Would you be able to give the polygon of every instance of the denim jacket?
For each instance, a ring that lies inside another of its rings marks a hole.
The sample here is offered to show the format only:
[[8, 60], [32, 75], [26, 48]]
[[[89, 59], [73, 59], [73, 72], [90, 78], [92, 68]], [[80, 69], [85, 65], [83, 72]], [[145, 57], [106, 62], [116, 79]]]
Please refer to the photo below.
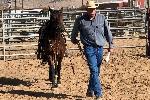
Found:
[[110, 30], [108, 24], [107, 20], [106, 20], [104, 15], [98, 14], [96, 14], [96, 17], [92, 20], [89, 19], [87, 15], [88, 14], [84, 14], [84, 15], [78, 17], [75, 21], [73, 29], [71, 34], [71, 38], [72, 40], [76, 39], [76, 36], [77, 38], [79, 31], [80, 33], [80, 39], [83, 45], [88, 46], [104, 46], [105, 42], [105, 40], [108, 42], [109, 46], [109, 48], [113, 48], [113, 44], [112, 42], [113, 38]]

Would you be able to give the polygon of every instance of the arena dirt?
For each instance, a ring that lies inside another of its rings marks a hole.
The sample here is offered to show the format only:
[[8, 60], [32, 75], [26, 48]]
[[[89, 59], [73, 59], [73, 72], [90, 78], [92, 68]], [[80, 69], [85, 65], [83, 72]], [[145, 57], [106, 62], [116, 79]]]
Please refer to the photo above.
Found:
[[[0, 63], [0, 100], [92, 100], [95, 98], [86, 97], [86, 91], [88, 82], [89, 74], [89, 70], [87, 65], [85, 61], [82, 57], [80, 52], [76, 50], [68, 50], [68, 55], [63, 59], [62, 66], [61, 75], [62, 79], [61, 80], [62, 84], [56, 89], [51, 89], [51, 84], [48, 80], [48, 65], [41, 65], [40, 61], [35, 58], [25, 59], [20, 59], [3, 62], [5, 61], [1, 60]], [[101, 79], [103, 90], [103, 100], [150, 100], [150, 60], [145, 55], [145, 48], [141, 47], [142, 48], [118, 48], [114, 49], [114, 51], [111, 55], [109, 64], [104, 61], [103, 59], [103, 63], [101, 67]], [[139, 45], [144, 45], [146, 40], [140, 39], [133, 40], [128, 39], [124, 40], [115, 40], [115, 46], [132, 45], [132, 46]], [[68, 43], [66, 48], [70, 48], [74, 44]], [[104, 59], [107, 52], [105, 48]]]

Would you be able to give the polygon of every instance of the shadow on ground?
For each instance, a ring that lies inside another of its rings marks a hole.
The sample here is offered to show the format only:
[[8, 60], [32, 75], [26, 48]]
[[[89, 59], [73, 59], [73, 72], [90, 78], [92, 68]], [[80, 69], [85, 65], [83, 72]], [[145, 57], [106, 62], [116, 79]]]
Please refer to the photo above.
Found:
[[28, 81], [24, 81], [19, 79], [14, 78], [13, 80], [12, 78], [0, 77], [0, 85], [8, 85], [17, 86], [21, 84], [25, 86], [30, 86], [32, 84]]
[[[48, 99], [49, 98], [53, 98], [62, 99], [71, 98], [71, 96], [72, 95], [63, 94], [61, 93], [57, 94], [51, 93], [37, 92], [30, 91], [18, 90], [12, 90], [10, 91], [0, 91], [0, 93], [4, 94], [7, 93], [12, 94], [25, 95], [37, 97], [46, 97]], [[80, 100], [80, 98], [84, 98], [80, 96], [72, 96], [72, 97], [76, 98]]]

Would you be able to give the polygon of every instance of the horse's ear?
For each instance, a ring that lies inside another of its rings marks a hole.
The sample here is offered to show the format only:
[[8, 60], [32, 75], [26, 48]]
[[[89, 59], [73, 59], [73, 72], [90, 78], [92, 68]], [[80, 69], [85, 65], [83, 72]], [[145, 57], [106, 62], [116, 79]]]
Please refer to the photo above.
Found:
[[63, 7], [58, 11], [61, 13], [63, 13]]
[[60, 10], [63, 11], [63, 7], [62, 6]]
[[49, 11], [52, 12], [53, 10], [53, 8], [52, 10], [49, 6]]

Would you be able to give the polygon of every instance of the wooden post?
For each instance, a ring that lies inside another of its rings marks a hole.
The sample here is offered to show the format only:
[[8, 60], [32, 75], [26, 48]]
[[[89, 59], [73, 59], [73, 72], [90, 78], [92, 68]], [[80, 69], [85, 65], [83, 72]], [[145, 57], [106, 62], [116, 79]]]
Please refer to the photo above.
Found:
[[16, 7], [17, 5], [16, 0], [15, 1], [15, 14], [16, 12]]
[[23, 7], [24, 3], [23, 0], [22, 1], [22, 9], [23, 11]]
[[[148, 27], [147, 40], [147, 56], [150, 56], [150, 13], [148, 10], [148, 17], [147, 21], [148, 19], [148, 24], [147, 29]], [[149, 10], [149, 8], [147, 9]]]
[[4, 58], [3, 56], [4, 62], [6, 60], [5, 55], [5, 34], [4, 33], [5, 29], [3, 28], [5, 28], [4, 24], [3, 11], [2, 9], [2, 24], [3, 22], [2, 26], [3, 30], [2, 28], [3, 34], [3, 52]]
[[131, 0], [128, 0], [128, 7], [130, 7]]
[[147, 35], [146, 42], [146, 55], [149, 56], [150, 56], [150, 8], [149, 7], [150, 5], [149, 2], [150, 4], [149, 0], [147, 0], [147, 9], [146, 16], [146, 20], [145, 24], [147, 24], [147, 28], [146, 35]]

